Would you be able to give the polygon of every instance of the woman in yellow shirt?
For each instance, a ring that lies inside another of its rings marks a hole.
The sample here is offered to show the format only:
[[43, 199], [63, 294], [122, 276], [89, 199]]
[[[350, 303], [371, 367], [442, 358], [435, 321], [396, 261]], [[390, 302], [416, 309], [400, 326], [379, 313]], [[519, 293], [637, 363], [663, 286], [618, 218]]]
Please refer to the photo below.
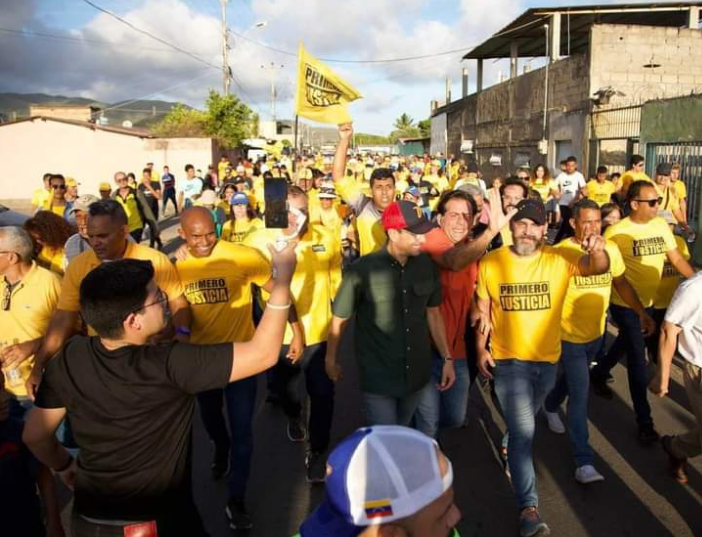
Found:
[[231, 217], [224, 225], [222, 229], [222, 238], [230, 242], [237, 243], [241, 243], [254, 230], [264, 227], [262, 221], [256, 217], [254, 212], [250, 205], [248, 196], [242, 192], [238, 192], [232, 196], [230, 201], [231, 207]]
[[50, 211], [39, 211], [36, 215], [25, 222], [24, 227], [33, 239], [35, 250], [35, 258], [38, 264], [62, 276], [66, 265], [64, 250], [65, 244], [69, 237], [76, 233], [77, 229], [63, 218]]
[[529, 184], [529, 188], [538, 192], [547, 209], [548, 223], [551, 224], [556, 223], [556, 213], [558, 206], [557, 201], [560, 197], [560, 192], [557, 182], [551, 178], [548, 168], [542, 164], [538, 164], [533, 171], [533, 175], [530, 179]]

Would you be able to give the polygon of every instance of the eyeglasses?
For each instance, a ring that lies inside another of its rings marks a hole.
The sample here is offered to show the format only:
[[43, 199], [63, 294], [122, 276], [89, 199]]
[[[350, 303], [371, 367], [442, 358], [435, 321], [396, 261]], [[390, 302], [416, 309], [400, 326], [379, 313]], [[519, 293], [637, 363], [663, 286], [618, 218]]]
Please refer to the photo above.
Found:
[[656, 199], [634, 199], [631, 201], [635, 201], [639, 203], [647, 203], [649, 207], [653, 208], [657, 205], [660, 205], [663, 201], [663, 199], [664, 198], [660, 197]]
[[168, 301], [168, 297], [159, 287], [157, 290], [157, 299], [153, 302], [143, 305], [129, 312], [125, 318], [129, 315], [137, 313], [151, 306], [164, 303]]
[[66, 190], [66, 188], [67, 188], [65, 184], [57, 184], [55, 185], [51, 185], [51, 188], [55, 190]]

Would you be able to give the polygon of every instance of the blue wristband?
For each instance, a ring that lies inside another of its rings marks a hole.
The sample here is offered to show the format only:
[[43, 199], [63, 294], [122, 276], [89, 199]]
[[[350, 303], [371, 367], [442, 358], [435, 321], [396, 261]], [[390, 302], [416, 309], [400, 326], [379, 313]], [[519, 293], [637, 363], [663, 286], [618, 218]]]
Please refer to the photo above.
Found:
[[191, 332], [189, 328], [185, 327], [178, 326], [179, 327], [176, 327], [175, 332], [178, 336], [179, 335], [191, 336]]

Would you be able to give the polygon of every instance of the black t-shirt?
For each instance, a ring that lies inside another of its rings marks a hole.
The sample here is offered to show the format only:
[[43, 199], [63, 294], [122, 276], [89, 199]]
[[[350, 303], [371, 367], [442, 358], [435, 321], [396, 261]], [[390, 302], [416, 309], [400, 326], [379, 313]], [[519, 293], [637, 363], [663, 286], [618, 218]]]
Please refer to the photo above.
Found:
[[[139, 191], [143, 193], [146, 197], [150, 199], [154, 197], [150, 190], [148, 190], [144, 184], [140, 183], [138, 186]], [[150, 184], [153, 189], [157, 192], [161, 190], [161, 187], [158, 181], [150, 181]]]
[[175, 179], [174, 175], [170, 173], [164, 173], [161, 177], [161, 181], [163, 185], [164, 189], [174, 188]]
[[232, 344], [195, 345], [172, 342], [153, 346], [128, 346], [112, 351], [106, 349], [97, 337], [75, 336], [48, 364], [37, 395], [36, 406], [43, 408], [66, 408], [80, 452], [77, 461], [79, 469], [75, 485], [75, 509], [81, 515], [104, 520], [150, 520], [155, 518], [177, 516], [178, 509], [188, 510], [192, 505], [190, 466], [192, 417], [195, 407], [195, 394], [228, 385], [232, 363]]

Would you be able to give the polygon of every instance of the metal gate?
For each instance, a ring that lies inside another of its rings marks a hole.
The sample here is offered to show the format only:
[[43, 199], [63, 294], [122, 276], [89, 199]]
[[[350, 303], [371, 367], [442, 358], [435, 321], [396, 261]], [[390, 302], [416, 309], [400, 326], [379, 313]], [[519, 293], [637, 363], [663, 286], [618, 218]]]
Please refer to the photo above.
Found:
[[686, 185], [688, 194], [687, 207], [687, 216], [689, 221], [698, 222], [702, 200], [702, 194], [700, 190], [702, 186], [702, 141], [697, 142], [685, 142], [664, 144], [650, 143], [646, 144], [646, 164], [648, 176], [655, 176], [655, 168], [660, 162], [677, 163], [681, 166], [680, 176]]

